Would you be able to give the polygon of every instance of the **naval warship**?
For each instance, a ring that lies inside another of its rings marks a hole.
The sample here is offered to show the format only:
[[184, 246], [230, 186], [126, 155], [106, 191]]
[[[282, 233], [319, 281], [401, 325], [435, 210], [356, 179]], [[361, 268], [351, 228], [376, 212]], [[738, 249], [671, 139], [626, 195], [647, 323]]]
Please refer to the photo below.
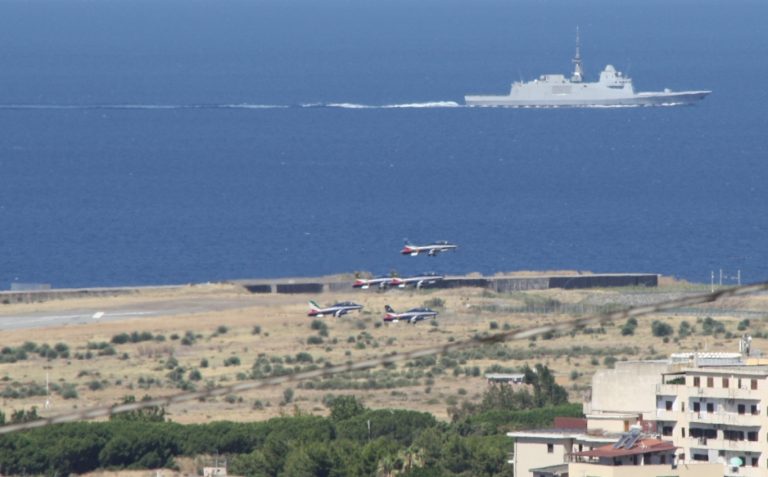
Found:
[[525, 107], [585, 107], [687, 105], [697, 102], [707, 96], [712, 91], [690, 91], [674, 92], [667, 89], [660, 92], [635, 92], [631, 78], [618, 71], [611, 65], [607, 65], [601, 73], [598, 82], [585, 82], [580, 52], [579, 35], [577, 30], [575, 55], [573, 59], [574, 69], [570, 79], [561, 74], [545, 74], [532, 81], [513, 83], [509, 95], [465, 95], [465, 105], [470, 106]]

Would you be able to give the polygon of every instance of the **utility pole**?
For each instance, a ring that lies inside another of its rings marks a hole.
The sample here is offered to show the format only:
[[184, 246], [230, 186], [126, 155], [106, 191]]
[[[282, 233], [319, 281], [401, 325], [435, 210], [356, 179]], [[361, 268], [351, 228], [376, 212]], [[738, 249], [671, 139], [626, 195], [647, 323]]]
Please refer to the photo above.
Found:
[[712, 269], [711, 274], [711, 293], [714, 293], [714, 272]]
[[723, 271], [721, 268], [719, 271], [719, 286], [722, 286], [723, 275]]

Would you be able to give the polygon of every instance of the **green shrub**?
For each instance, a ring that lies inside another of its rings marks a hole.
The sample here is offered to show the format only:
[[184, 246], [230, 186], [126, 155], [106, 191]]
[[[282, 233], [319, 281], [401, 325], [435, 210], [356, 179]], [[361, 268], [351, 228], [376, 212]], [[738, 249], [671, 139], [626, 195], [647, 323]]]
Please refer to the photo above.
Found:
[[664, 337], [672, 335], [674, 331], [671, 325], [662, 321], [654, 320], [651, 327], [653, 336], [658, 337]]

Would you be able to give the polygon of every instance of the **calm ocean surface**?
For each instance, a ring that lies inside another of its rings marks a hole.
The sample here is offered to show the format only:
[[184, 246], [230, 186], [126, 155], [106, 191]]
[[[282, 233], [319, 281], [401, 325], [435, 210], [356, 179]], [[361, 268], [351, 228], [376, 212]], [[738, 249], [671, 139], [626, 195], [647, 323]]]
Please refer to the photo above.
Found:
[[[745, 282], [768, 279], [768, 33], [768, 2], [564, 0], [284, 1], [145, 1], [5, 0], [0, 3], [0, 290], [15, 281], [51, 283], [55, 287], [182, 283], [238, 278], [316, 275], [359, 270], [410, 273], [432, 270], [449, 273], [574, 269], [602, 272], [658, 272], [707, 283], [710, 270], [740, 271]], [[465, 93], [505, 93], [513, 80], [570, 71], [576, 24], [582, 31], [582, 51], [589, 80], [608, 62], [633, 77], [637, 90], [711, 89], [714, 93], [695, 107], [518, 110], [459, 108]], [[398, 256], [404, 237], [418, 243], [446, 239], [460, 244], [459, 252], [435, 258]]]

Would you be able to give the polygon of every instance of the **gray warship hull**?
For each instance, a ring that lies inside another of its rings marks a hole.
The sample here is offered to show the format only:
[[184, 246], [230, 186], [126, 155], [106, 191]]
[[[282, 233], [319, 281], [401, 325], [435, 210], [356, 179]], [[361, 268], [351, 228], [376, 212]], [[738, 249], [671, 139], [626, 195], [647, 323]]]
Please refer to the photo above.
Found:
[[616, 107], [639, 106], [668, 106], [691, 105], [701, 100], [708, 95], [711, 91], [687, 91], [683, 92], [645, 92], [623, 97], [586, 97], [568, 94], [552, 94], [546, 97], [542, 96], [526, 98], [519, 95], [465, 95], [465, 102], [466, 106], [491, 107], [549, 108], [562, 107]]

